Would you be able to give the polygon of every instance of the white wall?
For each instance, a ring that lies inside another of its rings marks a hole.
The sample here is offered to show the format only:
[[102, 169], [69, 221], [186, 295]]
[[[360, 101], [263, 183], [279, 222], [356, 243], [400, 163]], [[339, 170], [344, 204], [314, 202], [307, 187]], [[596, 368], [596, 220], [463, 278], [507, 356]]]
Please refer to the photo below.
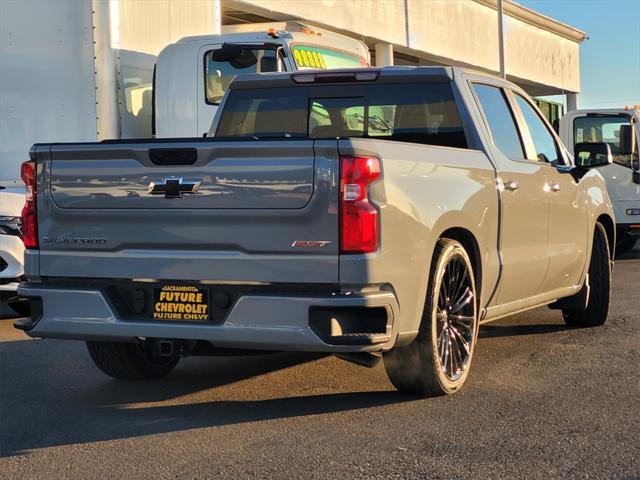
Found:
[[[379, 42], [392, 43], [396, 51], [441, 64], [451, 64], [475, 67], [495, 72], [499, 71], [498, 42], [498, 26], [496, 0], [222, 0], [222, 4], [271, 18], [286, 19], [297, 18], [319, 24], [365, 40], [371, 46]], [[582, 32], [527, 9], [510, 0], [505, 0], [505, 53], [507, 74], [536, 94], [548, 94], [580, 90], [579, 65], [579, 43], [584, 36]]]
[[167, 45], [187, 36], [215, 34], [220, 32], [220, 0], [120, 0], [110, 6], [117, 11], [113, 15], [118, 23], [117, 28], [118, 34], [112, 41], [119, 50], [119, 67], [121, 80], [120, 105], [120, 134], [124, 138], [147, 137], [151, 135], [151, 86], [154, 63], [159, 52]]
[[95, 103], [91, 17], [91, 3], [80, 0], [0, 0], [0, 181], [19, 180], [19, 169], [21, 162], [28, 159], [28, 150], [34, 142], [95, 141]]
[[118, 5], [120, 23], [119, 28], [119, 48], [152, 55], [156, 55], [167, 45], [187, 36], [211, 34], [219, 33], [220, 6], [218, 0], [119, 0]]

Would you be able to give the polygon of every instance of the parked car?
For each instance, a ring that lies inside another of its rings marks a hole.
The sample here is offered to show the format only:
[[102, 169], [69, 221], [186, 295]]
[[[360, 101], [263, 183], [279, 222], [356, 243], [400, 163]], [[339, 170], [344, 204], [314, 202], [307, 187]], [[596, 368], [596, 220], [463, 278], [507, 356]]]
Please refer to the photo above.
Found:
[[[578, 149], [582, 148], [580, 143], [606, 142], [611, 148], [613, 161], [611, 165], [607, 165], [598, 169], [605, 179], [608, 191], [612, 201], [616, 220], [617, 238], [616, 252], [623, 253], [632, 250], [640, 237], [640, 162], [639, 155], [640, 133], [640, 118], [636, 109], [600, 109], [590, 110], [584, 109], [569, 112], [559, 121], [559, 134], [565, 145]], [[577, 155], [575, 161], [579, 164], [581, 160]]]
[[29, 303], [17, 296], [17, 287], [23, 275], [23, 266], [24, 246], [21, 238], [20, 221], [22, 209], [24, 202], [24, 186], [0, 186], [0, 302], [6, 304], [19, 315], [29, 315]]
[[488, 75], [447, 67], [392, 67], [380, 69], [279, 73], [236, 77], [222, 102], [208, 138], [116, 141], [76, 144], [35, 144], [22, 170], [29, 194], [23, 220], [28, 280], [19, 287], [20, 294], [31, 299], [33, 317], [15, 324], [33, 337], [85, 340], [94, 363], [105, 373], [117, 378], [155, 378], [170, 373], [182, 356], [230, 351], [318, 351], [371, 366], [382, 357], [391, 381], [399, 390], [427, 395], [455, 393], [465, 383], [474, 354], [480, 324], [543, 305], [561, 310], [568, 326], [602, 326], [608, 315], [611, 266], [615, 237], [614, 217], [604, 180], [594, 167], [612, 162], [609, 146], [602, 143], [585, 146], [591, 160], [577, 167], [529, 97], [514, 84]]

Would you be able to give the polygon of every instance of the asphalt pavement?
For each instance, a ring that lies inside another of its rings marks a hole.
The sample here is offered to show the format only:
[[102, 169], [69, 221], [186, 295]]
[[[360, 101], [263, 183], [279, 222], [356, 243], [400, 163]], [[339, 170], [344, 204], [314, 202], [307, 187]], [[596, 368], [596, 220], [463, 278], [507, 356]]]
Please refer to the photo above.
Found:
[[182, 478], [321, 478], [546, 479], [553, 478], [640, 479], [640, 248], [616, 261], [610, 317], [605, 327], [569, 330], [558, 312], [542, 308], [482, 327], [471, 373], [464, 389], [453, 396], [424, 399], [395, 393], [381, 365], [369, 370], [325, 355], [279, 354], [245, 357], [190, 358], [183, 360], [173, 373], [161, 381], [121, 382], [102, 375], [93, 365], [83, 343], [71, 341], [35, 340], [12, 328], [12, 319], [0, 320], [0, 478]]

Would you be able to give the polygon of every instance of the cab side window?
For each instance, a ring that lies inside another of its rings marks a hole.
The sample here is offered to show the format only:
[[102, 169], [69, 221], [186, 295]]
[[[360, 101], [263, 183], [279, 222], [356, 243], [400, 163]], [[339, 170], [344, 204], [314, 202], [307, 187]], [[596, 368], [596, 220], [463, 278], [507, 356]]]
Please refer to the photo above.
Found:
[[631, 133], [640, 126], [627, 117], [619, 115], [609, 115], [603, 114], [578, 117], [574, 120], [574, 143], [582, 143], [605, 142], [609, 144], [613, 157], [613, 162], [628, 167], [630, 167], [638, 161], [638, 145], [636, 142], [634, 152], [630, 153], [622, 151], [622, 146], [621, 141], [623, 129], [631, 129]]
[[539, 115], [525, 98], [518, 94], [514, 93], [515, 100], [522, 114], [532, 139], [533, 144], [535, 151], [535, 158], [529, 158], [529, 160], [535, 160], [551, 164], [564, 163], [555, 140], [553, 136], [541, 119]]
[[[275, 72], [278, 70], [278, 61], [283, 59], [280, 52], [273, 48], [251, 48], [247, 47], [238, 51], [236, 57], [230, 58], [223, 60], [216, 60], [214, 53], [218, 50], [211, 50], [207, 52], [204, 57], [205, 91], [205, 100], [207, 104], [214, 105], [218, 105], [223, 97], [229, 85], [235, 76], [241, 74]], [[282, 65], [284, 69], [284, 63]]]
[[505, 98], [504, 94], [500, 88], [481, 84], [475, 84], [474, 89], [480, 103], [489, 127], [495, 145], [504, 155], [513, 160], [525, 158], [523, 146], [517, 129], [515, 120]]

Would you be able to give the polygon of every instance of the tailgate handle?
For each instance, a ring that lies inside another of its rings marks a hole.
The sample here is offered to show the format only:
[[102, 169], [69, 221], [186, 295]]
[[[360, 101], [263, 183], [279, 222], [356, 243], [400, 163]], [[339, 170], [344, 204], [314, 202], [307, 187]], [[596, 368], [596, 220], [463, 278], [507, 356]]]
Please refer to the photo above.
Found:
[[197, 148], [153, 148], [149, 150], [149, 157], [152, 163], [159, 166], [170, 166], [174, 165], [176, 166], [193, 165], [197, 160]]

